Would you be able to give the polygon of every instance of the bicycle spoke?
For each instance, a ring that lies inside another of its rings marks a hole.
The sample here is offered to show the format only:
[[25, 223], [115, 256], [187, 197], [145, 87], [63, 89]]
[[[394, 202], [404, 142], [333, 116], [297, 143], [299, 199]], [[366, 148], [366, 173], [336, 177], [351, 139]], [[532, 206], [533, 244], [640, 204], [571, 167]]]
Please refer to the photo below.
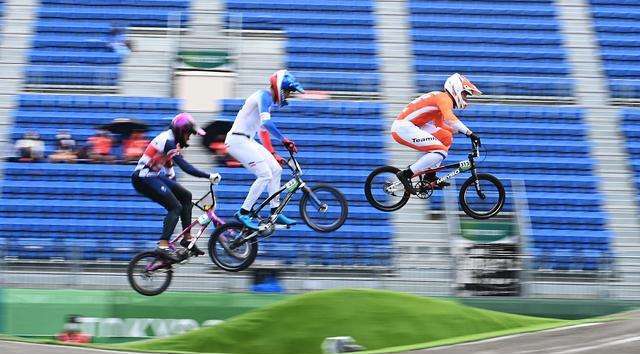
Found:
[[464, 202], [471, 211], [477, 214], [483, 215], [484, 214], [489, 214], [500, 202], [500, 191], [497, 186], [492, 183], [491, 181], [483, 179], [479, 179], [477, 184], [475, 183], [467, 188], [463, 193]]
[[130, 281], [134, 282], [134, 287], [138, 291], [146, 295], [154, 295], [163, 291], [170, 279], [171, 265], [164, 260], [158, 258], [155, 254], [150, 252], [150, 253], [140, 256], [132, 266], [130, 277]]
[[396, 175], [390, 172], [382, 173], [375, 177], [372, 183], [372, 196], [380, 205], [392, 205], [396, 204], [401, 200], [405, 193], [405, 188]]

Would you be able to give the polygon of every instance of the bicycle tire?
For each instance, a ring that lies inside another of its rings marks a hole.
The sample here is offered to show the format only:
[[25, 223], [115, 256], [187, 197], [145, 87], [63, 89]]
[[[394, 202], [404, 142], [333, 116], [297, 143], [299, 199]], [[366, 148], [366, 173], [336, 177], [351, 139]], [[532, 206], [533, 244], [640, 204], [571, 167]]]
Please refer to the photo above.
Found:
[[382, 173], [391, 173], [396, 174], [401, 170], [397, 168], [392, 166], [383, 166], [375, 169], [369, 174], [365, 182], [364, 189], [365, 194], [366, 198], [370, 205], [379, 210], [387, 212], [395, 211], [403, 207], [408, 201], [410, 199], [411, 193], [405, 189], [403, 195], [397, 203], [389, 205], [385, 205], [380, 203], [373, 195], [372, 187], [373, 179], [378, 175]]
[[149, 257], [153, 257], [158, 259], [162, 258], [155, 252], [151, 251], [140, 253], [134, 256], [127, 266], [127, 275], [128, 281], [130, 285], [134, 290], [142, 295], [149, 296], [153, 296], [158, 295], [162, 293], [170, 286], [172, 279], [173, 271], [171, 268], [165, 273], [166, 277], [164, 281], [161, 286], [154, 290], [148, 290], [141, 286], [136, 282], [135, 277], [134, 271], [137, 264], [143, 259]]
[[312, 229], [319, 232], [326, 233], [335, 231], [341, 227], [345, 222], [348, 216], [348, 203], [343, 193], [333, 186], [326, 184], [317, 184], [309, 188], [315, 193], [319, 191], [327, 191], [334, 195], [340, 204], [340, 214], [337, 220], [328, 226], [325, 226], [315, 221], [309, 214], [306, 207], [311, 199], [309, 193], [305, 191], [299, 203], [299, 211], [304, 222]]
[[258, 250], [258, 243], [255, 239], [243, 244], [248, 248], [246, 257], [237, 265], [231, 265], [222, 258], [220, 252], [216, 246], [219, 242], [227, 256], [238, 259], [235, 255], [229, 253], [228, 249], [220, 238], [223, 233], [230, 230], [237, 230], [241, 233], [245, 227], [242, 223], [236, 222], [231, 222], [219, 226], [213, 231], [209, 239], [208, 245], [208, 249], [211, 260], [220, 268], [226, 271], [233, 272], [238, 272], [246, 269], [253, 264], [257, 256]]
[[465, 214], [475, 219], [488, 219], [498, 214], [504, 206], [506, 194], [504, 187], [500, 180], [496, 177], [490, 174], [484, 173], [479, 173], [477, 176], [478, 180], [482, 180], [487, 181], [495, 186], [498, 191], [498, 200], [488, 212], [481, 213], [474, 210], [467, 203], [465, 196], [466, 192], [469, 187], [475, 188], [474, 186], [475, 180], [473, 176], [469, 177], [462, 185], [459, 192], [459, 202]]

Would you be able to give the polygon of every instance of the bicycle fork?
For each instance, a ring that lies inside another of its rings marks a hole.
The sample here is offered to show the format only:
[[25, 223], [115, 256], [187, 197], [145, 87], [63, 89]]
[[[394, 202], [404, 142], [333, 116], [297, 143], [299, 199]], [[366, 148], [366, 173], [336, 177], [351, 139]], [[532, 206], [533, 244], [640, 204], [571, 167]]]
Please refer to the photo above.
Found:
[[329, 211], [328, 210], [328, 206], [327, 204], [320, 201], [319, 199], [311, 189], [306, 184], [303, 186], [303, 190], [308, 194], [310, 198], [313, 202], [318, 208], [318, 211], [323, 212]]
[[481, 200], [485, 200], [486, 199], [486, 195], [485, 194], [482, 190], [480, 185], [480, 181], [477, 177], [477, 172], [475, 168], [473, 168], [471, 172], [474, 179], [474, 185], [478, 196]]

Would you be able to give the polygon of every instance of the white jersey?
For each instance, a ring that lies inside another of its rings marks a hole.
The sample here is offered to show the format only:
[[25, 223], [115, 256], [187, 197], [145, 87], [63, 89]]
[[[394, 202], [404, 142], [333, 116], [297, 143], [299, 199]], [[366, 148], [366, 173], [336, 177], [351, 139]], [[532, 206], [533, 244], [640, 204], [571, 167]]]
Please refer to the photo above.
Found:
[[274, 102], [270, 91], [265, 89], [257, 91], [247, 98], [241, 109], [238, 113], [230, 130], [229, 134], [234, 133], [245, 135], [252, 139], [253, 139], [258, 132], [262, 124], [271, 118], [270, 110]]

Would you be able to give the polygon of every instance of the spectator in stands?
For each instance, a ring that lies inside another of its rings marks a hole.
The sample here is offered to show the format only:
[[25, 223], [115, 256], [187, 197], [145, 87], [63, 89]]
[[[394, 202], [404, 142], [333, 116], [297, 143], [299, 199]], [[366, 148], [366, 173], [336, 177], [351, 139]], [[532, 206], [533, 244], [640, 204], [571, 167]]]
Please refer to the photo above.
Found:
[[114, 160], [114, 156], [111, 153], [111, 149], [113, 144], [113, 140], [108, 132], [103, 130], [99, 130], [94, 136], [89, 137], [88, 142], [90, 147], [89, 150], [89, 157], [92, 162], [100, 163], [101, 162], [111, 162]]
[[63, 331], [57, 335], [57, 339], [62, 342], [69, 343], [77, 343], [82, 344], [91, 342], [92, 338], [90, 334], [82, 332], [80, 326], [79, 316], [75, 315], [69, 315], [67, 321], [64, 326]]
[[57, 144], [57, 148], [55, 152], [48, 157], [53, 162], [75, 162], [77, 158], [77, 154], [75, 150], [76, 146], [76, 142], [72, 137], [69, 130], [59, 130], [56, 135]]
[[24, 134], [22, 139], [17, 140], [15, 144], [15, 149], [18, 162], [35, 162], [42, 161], [44, 158], [45, 144], [40, 138], [39, 134], [34, 131], [29, 131]]
[[138, 131], [134, 131], [129, 137], [123, 141], [123, 158], [126, 163], [135, 162], [143, 155], [145, 149], [149, 143], [149, 140], [144, 137], [144, 132]]
[[127, 40], [125, 31], [122, 27], [113, 26], [110, 32], [108, 46], [115, 52], [121, 55], [122, 59], [126, 59], [133, 49], [133, 43], [131, 40]]
[[[391, 128], [392, 136], [396, 142], [425, 154], [406, 169], [397, 173], [398, 177], [408, 191], [412, 190], [410, 179], [415, 174], [433, 168], [438, 167], [447, 156], [448, 150], [453, 142], [453, 134], [459, 132], [469, 137], [474, 142], [480, 145], [480, 138], [462, 123], [453, 112], [453, 108], [464, 109], [468, 104], [466, 100], [468, 95], [482, 95], [481, 91], [463, 75], [456, 73], [446, 79], [443, 91], [432, 91], [413, 100], [399, 113]], [[429, 181], [437, 188], [441, 188], [449, 183], [436, 184], [437, 179], [436, 172], [425, 175]]]
[[[234, 216], [248, 228], [258, 229], [258, 223], [249, 216], [251, 209], [267, 186], [270, 196], [280, 189], [281, 167], [285, 160], [276, 153], [270, 142], [270, 134], [282, 142], [287, 149], [293, 152], [298, 152], [295, 143], [282, 135], [271, 120], [271, 111], [273, 107], [282, 107], [287, 105], [287, 99], [293, 91], [304, 93], [302, 85], [286, 70], [279, 70], [269, 77], [269, 88], [257, 91], [247, 98], [243, 106], [237, 115], [231, 128], [226, 137], [225, 142], [228, 148], [228, 153], [258, 177], [250, 188], [242, 206]], [[293, 226], [296, 222], [282, 214], [277, 215], [276, 223]], [[272, 198], [270, 203], [272, 212], [279, 206], [279, 198]], [[263, 146], [258, 143], [253, 139], [259, 130]]]
[[221, 141], [214, 141], [209, 144], [209, 148], [214, 154], [217, 163], [222, 164], [228, 167], [238, 167], [243, 166], [229, 154], [226, 145]]
[[[163, 226], [163, 231], [156, 252], [177, 263], [182, 258], [169, 247], [169, 240], [176, 226], [179, 218], [182, 223], [182, 228], [186, 229], [192, 222], [192, 194], [175, 180], [174, 162], [185, 172], [195, 177], [208, 178], [211, 183], [218, 183], [222, 177], [217, 173], [207, 173], [196, 168], [187, 162], [181, 155], [181, 149], [186, 148], [191, 135], [205, 135], [204, 131], [198, 127], [193, 117], [187, 113], [181, 113], [173, 118], [169, 129], [156, 136], [148, 145], [139, 161], [132, 175], [132, 184], [137, 192], [162, 205], [167, 211]], [[186, 248], [190, 244], [192, 236], [188, 234], [182, 238], [180, 245]], [[194, 244], [190, 252], [199, 255], [205, 254]]]

